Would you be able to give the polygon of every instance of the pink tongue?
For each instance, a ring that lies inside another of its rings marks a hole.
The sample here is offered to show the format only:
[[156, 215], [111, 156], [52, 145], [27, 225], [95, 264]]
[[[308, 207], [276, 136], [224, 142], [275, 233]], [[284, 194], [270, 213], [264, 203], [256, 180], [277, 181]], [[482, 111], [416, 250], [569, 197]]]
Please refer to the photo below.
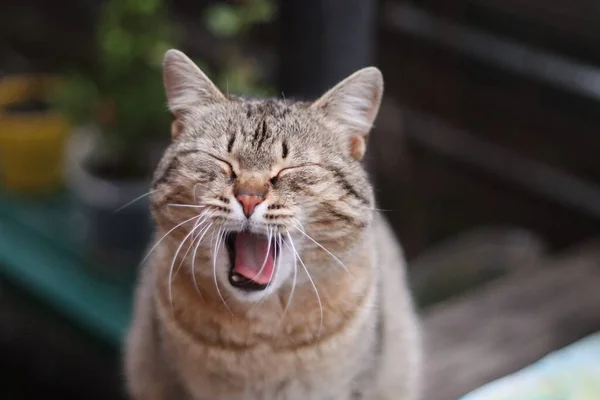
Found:
[[248, 279], [263, 285], [270, 282], [274, 274], [274, 249], [272, 244], [270, 247], [267, 238], [263, 236], [245, 232], [237, 234], [235, 241], [235, 254], [234, 271]]

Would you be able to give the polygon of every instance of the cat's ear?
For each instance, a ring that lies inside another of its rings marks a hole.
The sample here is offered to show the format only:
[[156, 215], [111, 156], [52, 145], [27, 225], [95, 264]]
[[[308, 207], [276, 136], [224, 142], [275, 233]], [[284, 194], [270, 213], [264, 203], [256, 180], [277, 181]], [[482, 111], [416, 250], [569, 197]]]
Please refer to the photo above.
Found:
[[165, 53], [163, 64], [163, 76], [169, 110], [176, 116], [172, 126], [172, 136], [178, 136], [180, 129], [180, 116], [184, 113], [189, 110], [223, 102], [228, 100], [223, 94], [192, 60], [179, 50], [171, 49]]
[[339, 83], [311, 105], [311, 107], [322, 110], [331, 118], [335, 119], [350, 136], [350, 150], [353, 157], [360, 160], [363, 156], [366, 148], [366, 138], [370, 131], [379, 109], [383, 92], [383, 78], [381, 72], [375, 67], [367, 67], [356, 72]]

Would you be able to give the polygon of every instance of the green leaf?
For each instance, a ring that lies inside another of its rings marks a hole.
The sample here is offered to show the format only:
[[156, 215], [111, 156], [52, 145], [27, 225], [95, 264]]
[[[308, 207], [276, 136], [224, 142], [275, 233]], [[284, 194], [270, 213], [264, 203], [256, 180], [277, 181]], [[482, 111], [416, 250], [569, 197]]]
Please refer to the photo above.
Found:
[[143, 14], [149, 15], [158, 10], [158, 9], [160, 5], [160, 0], [130, 0], [130, 1], [135, 7], [137, 11]]
[[246, 16], [246, 23], [251, 24], [266, 23], [272, 21], [276, 13], [276, 8], [272, 0], [255, 0], [250, 2], [250, 6], [247, 7]]
[[[77, 123], [94, 123], [102, 125], [105, 143], [118, 157], [139, 156], [143, 145], [157, 138], [168, 138], [171, 119], [166, 106], [161, 69], [162, 59], [167, 49], [177, 46], [181, 35], [178, 27], [171, 23], [166, 12], [164, 0], [107, 0], [101, 14], [96, 38], [98, 61], [89, 71], [82, 70], [68, 75], [65, 83], [56, 97], [57, 104]], [[266, 22], [272, 19], [276, 11], [273, 0], [254, 0], [240, 7], [221, 3], [209, 8], [203, 17], [203, 21], [215, 36], [229, 38], [238, 36], [254, 24]], [[228, 87], [231, 92], [249, 95], [270, 95], [271, 90], [262, 86], [258, 80], [260, 66], [254, 60], [242, 58], [235, 48], [226, 58], [223, 64], [214, 66], [212, 71], [199, 59], [196, 64], [208, 74], [214, 77], [223, 89]]]
[[205, 21], [209, 30], [217, 36], [224, 37], [232, 37], [239, 33], [242, 26], [240, 18], [234, 7], [226, 4], [219, 4], [209, 8], [205, 17]]

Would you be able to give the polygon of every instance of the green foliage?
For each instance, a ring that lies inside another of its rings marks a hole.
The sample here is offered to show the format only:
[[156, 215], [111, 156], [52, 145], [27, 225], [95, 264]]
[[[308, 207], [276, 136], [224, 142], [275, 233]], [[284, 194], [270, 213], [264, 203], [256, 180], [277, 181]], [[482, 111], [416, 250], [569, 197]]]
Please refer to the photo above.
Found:
[[275, 14], [275, 7], [272, 0], [253, 0], [247, 2], [242, 6], [236, 6], [225, 3], [218, 3], [210, 8], [205, 16], [206, 24], [213, 34], [220, 37], [233, 37], [245, 32], [254, 25], [271, 21]]
[[[224, 39], [239, 39], [255, 26], [261, 24], [271, 22], [276, 15], [276, 8], [274, 0], [243, 0], [237, 5], [221, 2], [209, 7], [203, 18], [206, 25], [214, 36]], [[260, 84], [259, 80], [260, 74], [260, 67], [254, 58], [243, 55], [241, 50], [238, 46], [229, 53], [226, 64], [221, 66], [220, 72], [216, 77], [216, 84], [229, 92], [243, 95], [264, 96], [273, 95], [273, 90]]]
[[169, 21], [161, 0], [109, 0], [103, 9], [100, 19], [95, 43], [97, 47], [97, 65], [90, 70], [74, 72], [67, 77], [57, 98], [59, 104], [76, 123], [94, 123], [100, 126], [111, 152], [123, 158], [127, 158], [138, 153], [140, 144], [146, 143], [160, 136], [167, 137], [169, 130], [169, 116], [167, 112], [161, 77], [161, 63], [164, 52], [174, 44], [175, 32]]
[[[125, 169], [136, 170], [140, 157], [144, 157], [144, 145], [161, 138], [167, 140], [170, 130], [170, 117], [167, 110], [162, 81], [161, 65], [165, 50], [177, 46], [176, 39], [178, 35], [175, 28], [170, 22], [162, 0], [107, 0], [101, 14], [95, 40], [97, 59], [93, 68], [79, 69], [67, 76], [57, 97], [58, 105], [78, 124], [96, 124], [104, 135], [107, 153]], [[224, 65], [217, 66], [217, 73], [208, 70], [200, 61], [196, 63], [222, 88], [232, 93], [258, 95], [272, 94], [259, 83], [260, 67], [254, 58], [242, 56], [239, 39], [250, 30], [252, 26], [270, 21], [276, 15], [273, 0], [247, 0], [237, 6], [219, 2], [208, 9], [203, 20], [214, 35], [220, 39], [238, 41], [235, 46], [225, 51], [227, 56]]]

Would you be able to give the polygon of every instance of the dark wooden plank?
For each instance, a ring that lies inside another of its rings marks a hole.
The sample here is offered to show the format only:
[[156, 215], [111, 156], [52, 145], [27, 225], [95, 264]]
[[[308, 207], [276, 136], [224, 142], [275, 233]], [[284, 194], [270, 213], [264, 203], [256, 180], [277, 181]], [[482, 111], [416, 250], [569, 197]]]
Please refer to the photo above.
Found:
[[479, 140], [476, 136], [464, 131], [457, 130], [445, 124], [440, 120], [427, 115], [406, 110], [404, 114], [411, 117], [407, 119], [407, 134], [420, 145], [437, 152], [442, 155], [468, 165], [475, 169], [487, 172], [511, 183], [566, 207], [570, 207], [588, 216], [600, 221], [600, 186], [594, 182], [579, 178], [562, 170], [522, 156], [518, 153], [497, 145]]
[[424, 316], [427, 350], [425, 381], [426, 391], [424, 398], [431, 400], [447, 400], [454, 399], [488, 382], [523, 368], [552, 351], [558, 349], [600, 329], [600, 240], [582, 247], [576, 248], [557, 258], [548, 261], [537, 270], [501, 278], [461, 298], [441, 304], [428, 310]]
[[494, 33], [536, 46], [554, 50], [559, 53], [572, 55], [576, 58], [588, 60], [597, 63], [600, 54], [597, 50], [597, 45], [600, 40], [600, 28], [596, 20], [596, 3], [587, 1], [531, 0], [458, 0], [450, 2], [443, 0], [422, 0], [418, 2], [402, 0], [387, 0], [384, 4], [408, 4], [417, 5], [435, 15], [463, 24], [481, 28], [489, 32]]
[[547, 1], [549, 0], [471, 0], [472, 4], [488, 7], [493, 12], [499, 12], [515, 16], [522, 19], [526, 19], [530, 23], [537, 24], [563, 34], [570, 35], [572, 39], [586, 40], [597, 42], [600, 38], [600, 28], [595, 17], [597, 13], [597, 3], [586, 1], [574, 1], [566, 2], [559, 0]]
[[419, 308], [424, 308], [462, 294], [500, 277], [506, 276], [515, 272], [540, 266], [538, 261], [546, 257], [547, 244], [537, 234], [515, 226], [482, 226], [460, 233], [437, 245], [429, 247], [425, 252], [410, 262], [410, 284]]
[[385, 29], [381, 34], [378, 62], [386, 79], [386, 92], [401, 103], [422, 111], [434, 114], [461, 128], [475, 133], [482, 138], [516, 150], [528, 156], [568, 170], [576, 174], [596, 179], [600, 176], [596, 161], [600, 145], [597, 132], [600, 124], [597, 111], [597, 102], [543, 84], [535, 80], [504, 71], [492, 65], [476, 61], [448, 48], [443, 48], [423, 39], [403, 34], [394, 35]]
[[[368, 156], [371, 174], [374, 178], [378, 202], [402, 240], [407, 256], [411, 259], [437, 243], [464, 231], [483, 226], [519, 226], [541, 235], [552, 250], [564, 249], [597, 234], [600, 230], [600, 220], [593, 218], [579, 206], [573, 207], [580, 191], [549, 182], [547, 176], [533, 176], [529, 170], [516, 174], [517, 181], [511, 180], [505, 171], [516, 158], [512, 157], [498, 159], [498, 152], [492, 157], [497, 169], [473, 161], [477, 160], [486, 162], [490, 155], [482, 148], [499, 147], [484, 133], [487, 129], [471, 130], [458, 129], [459, 125], [428, 113], [424, 114], [408, 108], [403, 108], [388, 96], [384, 102], [374, 131], [370, 136]], [[471, 148], [466, 154], [461, 153], [468, 147], [463, 135], [457, 136], [456, 131], [468, 135], [470, 143], [475, 142], [486, 145]], [[585, 177], [564, 170], [555, 164], [553, 170], [563, 177], [566, 172], [580, 181]], [[501, 153], [518, 154], [522, 160], [525, 152], [514, 153], [510, 146], [501, 146]], [[527, 163], [545, 161], [538, 158], [525, 156]], [[525, 187], [524, 182], [531, 179], [536, 182], [535, 187]], [[543, 196], [547, 191], [560, 192], [560, 196]], [[587, 204], [597, 208], [592, 199], [585, 195]], [[563, 153], [570, 152], [563, 143], [559, 147]], [[541, 190], [540, 182], [545, 180], [545, 190]], [[512, 135], [511, 129], [506, 127], [506, 135]], [[440, 122], [434, 125], [425, 122], [433, 120]], [[440, 146], [447, 146], [448, 151], [440, 151]], [[583, 157], [581, 153], [573, 150], [575, 155]], [[497, 129], [495, 121], [490, 128]], [[584, 179], [587, 183], [595, 181]]]

